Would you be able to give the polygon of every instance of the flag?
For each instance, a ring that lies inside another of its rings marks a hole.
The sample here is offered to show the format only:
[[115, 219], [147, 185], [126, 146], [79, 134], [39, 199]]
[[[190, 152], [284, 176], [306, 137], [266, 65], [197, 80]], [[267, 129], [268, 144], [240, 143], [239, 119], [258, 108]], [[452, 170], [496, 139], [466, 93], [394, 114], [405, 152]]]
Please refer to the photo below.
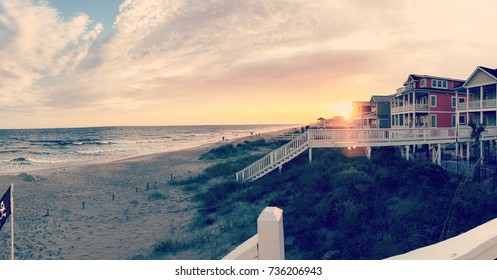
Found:
[[0, 201], [0, 231], [3, 226], [8, 218], [11, 214], [11, 188], [9, 187], [5, 194], [3, 196]]

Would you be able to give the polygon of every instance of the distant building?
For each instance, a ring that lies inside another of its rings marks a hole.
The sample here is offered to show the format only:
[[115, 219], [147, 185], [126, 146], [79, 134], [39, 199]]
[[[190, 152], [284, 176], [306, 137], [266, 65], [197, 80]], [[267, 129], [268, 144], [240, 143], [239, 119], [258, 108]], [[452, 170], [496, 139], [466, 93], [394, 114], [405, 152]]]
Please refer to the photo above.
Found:
[[390, 99], [391, 105], [391, 127], [395, 128], [402, 127], [455, 127], [456, 106], [460, 102], [465, 102], [465, 96], [457, 100], [455, 90], [463, 85], [466, 82], [463, 80], [425, 75], [417, 75], [411, 74], [401, 88], [397, 89], [396, 93], [392, 95]]
[[310, 127], [312, 127], [330, 129], [340, 129], [349, 128], [351, 127], [350, 122], [346, 120], [343, 116], [336, 116], [330, 119], [326, 119], [322, 117], [319, 118], [315, 124]]
[[374, 128], [390, 128], [390, 119], [391, 115], [390, 106], [390, 96], [373, 95], [370, 100], [371, 106], [371, 110], [372, 118], [370, 127]]
[[374, 118], [372, 115], [371, 101], [353, 101], [352, 104], [352, 111], [351, 115], [352, 123], [353, 127], [358, 128], [370, 128]]
[[390, 97], [388, 96], [373, 95], [369, 101], [358, 101], [352, 102], [352, 114], [353, 126], [356, 128], [390, 128]]

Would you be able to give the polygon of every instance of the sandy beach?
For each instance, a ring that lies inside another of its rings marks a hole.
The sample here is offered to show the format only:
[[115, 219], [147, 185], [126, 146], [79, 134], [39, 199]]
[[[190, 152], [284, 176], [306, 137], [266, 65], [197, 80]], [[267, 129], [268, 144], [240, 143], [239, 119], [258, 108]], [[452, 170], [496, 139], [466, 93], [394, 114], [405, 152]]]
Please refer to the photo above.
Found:
[[[1, 192], [5, 192], [10, 183], [14, 183], [15, 213], [15, 255], [17, 259], [70, 259], [74, 260], [127, 259], [140, 255], [146, 256], [153, 245], [165, 238], [179, 239], [191, 234], [190, 222], [198, 212], [197, 206], [191, 198], [191, 194], [184, 191], [181, 187], [171, 184], [171, 177], [175, 180], [195, 176], [219, 160], [199, 160], [200, 155], [212, 148], [228, 142], [219, 142], [214, 144], [178, 151], [131, 158], [112, 162], [39, 171], [22, 174], [0, 175]], [[10, 222], [0, 232], [0, 259], [10, 259]], [[280, 135], [283, 131], [279, 131], [258, 136], [248, 137], [253, 139], [270, 138]], [[248, 140], [244, 138], [232, 142]], [[198, 258], [194, 254], [188, 258]], [[176, 256], [180, 258], [188, 256]]]

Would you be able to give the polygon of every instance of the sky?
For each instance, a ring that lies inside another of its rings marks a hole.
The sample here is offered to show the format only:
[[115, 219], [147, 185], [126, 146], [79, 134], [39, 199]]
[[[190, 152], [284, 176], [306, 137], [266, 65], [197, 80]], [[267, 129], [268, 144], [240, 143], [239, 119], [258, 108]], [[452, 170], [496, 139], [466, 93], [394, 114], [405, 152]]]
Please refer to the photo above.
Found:
[[497, 1], [489, 0], [460, 1], [454, 0], [377, 0], [373, 1], [353, 0], [202, 0], [91, 0], [79, 1], [57, 0], [0, 0], [0, 128], [86, 127], [91, 126], [244, 124], [307, 124], [323, 117], [348, 114], [351, 101], [369, 100], [372, 94], [388, 95], [395, 92], [412, 73], [466, 79], [479, 65], [497, 69], [497, 37], [493, 28]]

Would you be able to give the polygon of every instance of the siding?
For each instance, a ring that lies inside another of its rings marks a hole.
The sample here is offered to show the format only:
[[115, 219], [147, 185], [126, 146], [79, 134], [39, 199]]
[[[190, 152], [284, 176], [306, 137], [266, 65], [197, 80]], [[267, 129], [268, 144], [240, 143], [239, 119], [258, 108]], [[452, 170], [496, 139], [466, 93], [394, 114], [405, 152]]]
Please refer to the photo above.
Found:
[[487, 74], [483, 72], [480, 70], [478, 70], [470, 79], [470, 80], [466, 85], [467, 88], [471, 87], [489, 84], [496, 83], [496, 80], [491, 77]]

